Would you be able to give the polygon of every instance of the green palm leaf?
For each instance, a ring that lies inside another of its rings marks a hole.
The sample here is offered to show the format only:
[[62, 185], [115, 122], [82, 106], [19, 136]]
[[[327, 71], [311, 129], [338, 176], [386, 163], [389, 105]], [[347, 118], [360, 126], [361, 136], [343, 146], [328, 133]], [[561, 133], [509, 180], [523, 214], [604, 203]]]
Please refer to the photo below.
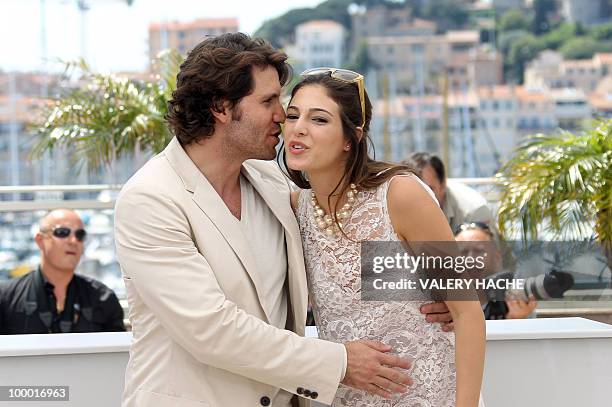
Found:
[[[503, 186], [498, 219], [500, 232], [506, 236], [518, 231], [524, 240], [536, 240], [543, 233], [548, 233], [557, 238], [573, 240], [593, 237], [602, 244], [608, 255], [608, 259], [612, 259], [612, 120], [594, 122], [593, 128], [578, 135], [563, 131], [550, 135], [539, 134], [531, 137], [514, 151], [513, 155], [497, 176]], [[518, 230], [514, 230], [518, 223]]]
[[160, 53], [154, 62], [153, 80], [144, 81], [93, 72], [84, 61], [70, 62], [66, 64], [65, 77], [70, 78], [77, 76], [79, 85], [75, 87], [67, 87], [64, 93], [43, 109], [41, 122], [36, 123], [35, 143], [31, 153], [33, 159], [41, 157], [45, 152], [60, 148], [72, 151], [73, 162], [79, 170], [86, 164], [91, 171], [110, 166], [119, 158], [131, 155], [138, 148], [147, 153], [156, 153], [162, 150], [172, 137], [166, 125], [164, 117], [167, 111], [167, 103], [176, 85], [176, 75], [183, 58], [178, 52], [169, 50]]

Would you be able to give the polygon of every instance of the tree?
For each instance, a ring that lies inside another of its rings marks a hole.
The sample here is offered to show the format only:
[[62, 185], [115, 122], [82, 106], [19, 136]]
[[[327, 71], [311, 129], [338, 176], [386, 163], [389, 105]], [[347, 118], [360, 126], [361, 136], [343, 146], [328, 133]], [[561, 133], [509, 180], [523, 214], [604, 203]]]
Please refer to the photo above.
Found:
[[581, 239], [590, 227], [594, 232], [596, 241], [602, 244], [607, 256], [609, 266], [612, 267], [612, 119], [595, 123], [592, 128], [578, 135], [563, 131], [552, 135], [539, 134], [530, 138], [517, 149], [498, 175], [503, 186], [498, 219], [500, 232], [504, 235], [518, 222], [522, 240], [537, 240], [541, 231], [552, 233], [555, 237], [565, 239]]
[[296, 26], [308, 21], [322, 19], [328, 19], [336, 21], [343, 25], [345, 28], [350, 29], [351, 20], [348, 10], [349, 5], [353, 3], [366, 5], [368, 8], [380, 4], [390, 7], [398, 7], [397, 3], [384, 0], [327, 0], [313, 8], [307, 8], [293, 9], [278, 17], [266, 21], [253, 35], [257, 37], [263, 37], [276, 47], [282, 47], [285, 43], [294, 41], [294, 34]]
[[612, 40], [612, 24], [602, 24], [604, 25], [597, 26], [592, 29], [592, 31], [591, 36], [596, 40], [603, 41], [608, 40]]
[[524, 69], [527, 63], [536, 57], [540, 50], [538, 43], [535, 37], [529, 34], [517, 39], [511, 46], [508, 55], [508, 63], [511, 68], [512, 76], [516, 82], [521, 83], [523, 82]]
[[585, 59], [590, 58], [600, 49], [600, 45], [597, 41], [592, 38], [588, 37], [579, 37], [571, 39], [560, 48], [560, 51], [563, 55], [565, 59]]
[[516, 10], [510, 10], [503, 15], [500, 20], [499, 24], [499, 28], [501, 32], [505, 32], [517, 30], [523, 30], [527, 31], [530, 26], [530, 22], [528, 18], [520, 11]]
[[566, 23], [561, 25], [556, 29], [538, 38], [538, 41], [542, 49], [550, 49], [557, 50], [564, 44], [574, 37], [580, 35], [578, 34], [580, 27], [576, 24]]
[[296, 26], [310, 20], [314, 19], [312, 12], [313, 9], [303, 8], [301, 9], [294, 9], [289, 11], [280, 17], [265, 21], [261, 27], [254, 33], [254, 37], [261, 37], [266, 39], [274, 46], [278, 48], [282, 47], [287, 42], [293, 42], [294, 32]]
[[161, 152], [172, 137], [166, 125], [164, 117], [167, 112], [167, 104], [176, 85], [176, 75], [183, 58], [177, 51], [165, 51], [158, 56], [156, 63], [157, 79], [145, 82], [93, 72], [84, 61], [67, 64], [67, 74], [72, 76], [77, 75], [81, 86], [69, 89], [52, 102], [42, 113], [42, 122], [37, 123], [36, 142], [31, 153], [33, 158], [39, 158], [47, 151], [52, 151], [57, 148], [72, 150], [76, 153], [73, 158], [78, 169], [86, 163], [91, 171], [97, 170], [103, 167], [110, 168], [117, 159], [124, 156], [129, 157], [138, 148], [154, 153]]
[[422, 18], [433, 20], [438, 24], [438, 29], [444, 32], [449, 29], [457, 28], [461, 28], [465, 26], [469, 19], [469, 13], [465, 5], [465, 4], [452, 0], [429, 0], [422, 6]]
[[499, 47], [503, 55], [507, 56], [513, 43], [514, 43], [519, 39], [529, 35], [529, 32], [522, 30], [514, 30], [512, 31], [504, 32], [500, 34], [498, 41]]

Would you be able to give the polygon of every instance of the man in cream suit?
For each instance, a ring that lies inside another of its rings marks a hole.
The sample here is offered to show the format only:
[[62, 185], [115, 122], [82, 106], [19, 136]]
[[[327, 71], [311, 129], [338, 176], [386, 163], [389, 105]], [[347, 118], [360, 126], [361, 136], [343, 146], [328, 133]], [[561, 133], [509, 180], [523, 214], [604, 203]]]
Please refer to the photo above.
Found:
[[307, 305], [307, 288], [299, 232], [289, 201], [290, 186], [274, 162], [262, 161], [273, 159], [285, 115], [279, 100], [282, 86], [290, 75], [285, 55], [265, 43], [242, 34], [227, 34], [205, 40], [190, 52], [177, 77], [177, 88], [169, 105], [168, 123], [175, 137], [163, 152], [152, 159], [125, 184], [116, 203], [115, 217], [117, 253], [127, 289], [133, 335], [123, 401], [123, 407], [197, 407], [289, 406], [312, 399], [330, 404], [340, 382], [384, 396], [406, 391], [411, 382], [405, 371], [410, 364], [391, 354], [391, 347], [372, 341], [357, 341], [341, 344], [303, 337]]

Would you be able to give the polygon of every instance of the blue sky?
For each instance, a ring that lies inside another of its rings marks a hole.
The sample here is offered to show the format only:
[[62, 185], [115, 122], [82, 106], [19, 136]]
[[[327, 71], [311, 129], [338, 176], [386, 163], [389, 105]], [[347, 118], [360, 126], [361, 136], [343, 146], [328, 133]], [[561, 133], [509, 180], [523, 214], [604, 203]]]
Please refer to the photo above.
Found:
[[[149, 22], [164, 21], [187, 21], [204, 17], [237, 17], [242, 31], [252, 33], [266, 20], [280, 15], [293, 8], [314, 6], [323, 0], [294, 0], [288, 1], [254, 0], [135, 0], [130, 8], [121, 0], [89, 0], [91, 7], [86, 15], [85, 36], [81, 35], [80, 17], [75, 0], [44, 0], [46, 12], [45, 25], [48, 62], [46, 68], [52, 70], [59, 69], [58, 59], [69, 60], [80, 56], [82, 43], [88, 62], [96, 69], [106, 71], [141, 71], [147, 66], [147, 30]], [[44, 68], [41, 37], [42, 33], [41, 0], [0, 0], [0, 70], [12, 70], [30, 71]]]

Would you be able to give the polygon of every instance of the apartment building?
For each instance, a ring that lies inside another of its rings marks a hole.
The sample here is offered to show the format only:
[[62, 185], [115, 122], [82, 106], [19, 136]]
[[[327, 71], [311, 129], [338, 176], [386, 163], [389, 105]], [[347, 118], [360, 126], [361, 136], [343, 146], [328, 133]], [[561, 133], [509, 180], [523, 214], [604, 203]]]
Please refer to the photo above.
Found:
[[578, 129], [583, 125], [585, 121], [591, 119], [592, 115], [592, 111], [585, 92], [579, 89], [567, 88], [565, 89], [556, 89], [550, 90], [550, 96], [555, 108], [555, 116], [559, 127], [568, 130], [574, 130]]
[[609, 75], [600, 82], [595, 92], [591, 93], [588, 97], [592, 112], [594, 118], [603, 118], [612, 119], [612, 75]]
[[171, 48], [177, 50], [184, 55], [207, 36], [219, 35], [225, 33], [238, 31], [238, 20], [235, 18], [203, 18], [188, 22], [160, 22], [149, 24], [149, 56], [151, 61], [160, 51]]
[[431, 36], [435, 35], [437, 27], [436, 22], [416, 18], [412, 15], [412, 11], [410, 7], [398, 8], [392, 8], [381, 5], [368, 8], [354, 4], [349, 7], [349, 13], [351, 17], [351, 27], [349, 49], [349, 57], [353, 57], [360, 47], [367, 42], [368, 37], [401, 36]]
[[574, 23], [580, 23], [586, 25], [593, 25], [608, 22], [612, 16], [612, 0], [561, 0], [561, 12], [563, 17], [568, 21]]
[[575, 60], [564, 60], [560, 53], [551, 50], [547, 50], [540, 53], [538, 57], [528, 65], [525, 71], [525, 85], [529, 87], [557, 89], [564, 88], [576, 88], [581, 90], [587, 94], [594, 91], [597, 87], [599, 82], [606, 76], [612, 75], [612, 53], [597, 53], [591, 59]]
[[525, 136], [540, 133], [551, 133], [561, 128], [573, 131], [593, 116], [608, 117], [612, 114], [612, 87], [588, 100], [583, 92], [569, 89], [551, 91], [521, 86], [497, 85], [480, 87], [463, 92], [450, 92], [446, 100], [448, 116], [444, 118], [444, 99], [443, 95], [407, 96], [398, 96], [387, 101], [378, 99], [374, 101], [374, 115], [371, 134], [379, 157], [399, 162], [412, 152], [424, 150], [442, 153], [444, 123], [448, 123], [448, 146], [451, 157], [448, 165], [452, 175], [460, 177], [492, 176]]
[[479, 43], [479, 33], [475, 31], [450, 31], [443, 35], [425, 36], [392, 36], [370, 37], [367, 40], [368, 53], [376, 63], [379, 70], [393, 72], [397, 79], [397, 92], [410, 94], [419, 93], [431, 93], [438, 89], [441, 77], [449, 68], [453, 68], [449, 73], [452, 86], [459, 87], [463, 84], [468, 82], [468, 71], [465, 62], [469, 61], [471, 50], [477, 47]]
[[330, 20], [312, 20], [299, 25], [295, 28], [295, 37], [296, 41], [293, 47], [286, 48], [286, 50], [291, 59], [291, 63], [298, 72], [302, 70], [320, 66], [337, 67], [344, 65], [346, 54], [345, 48], [346, 36], [346, 30], [340, 23]]

